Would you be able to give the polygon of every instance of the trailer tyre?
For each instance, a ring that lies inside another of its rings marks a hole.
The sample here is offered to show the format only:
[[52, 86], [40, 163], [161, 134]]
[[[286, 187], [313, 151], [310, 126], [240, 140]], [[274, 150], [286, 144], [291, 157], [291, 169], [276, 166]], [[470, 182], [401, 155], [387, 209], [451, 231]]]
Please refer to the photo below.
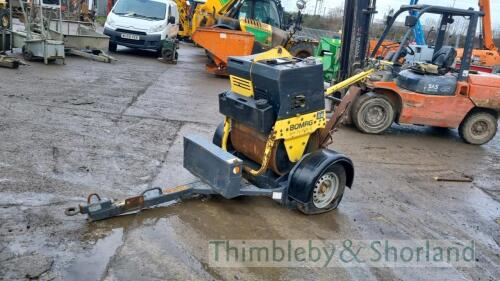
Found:
[[476, 145], [480, 145], [484, 144], [488, 142], [495, 137], [498, 129], [498, 121], [497, 117], [493, 114], [489, 112], [485, 111], [479, 111], [470, 114], [466, 117], [459, 127], [459, 134], [463, 140], [467, 143]]
[[347, 179], [346, 167], [335, 157], [331, 157], [333, 152], [323, 149], [307, 155], [302, 159], [292, 171], [289, 179], [290, 183], [288, 193], [297, 204], [298, 209], [303, 213], [308, 215], [324, 213], [336, 209], [341, 201], [345, 190]]
[[370, 92], [357, 98], [353, 105], [351, 112], [351, 118], [356, 127], [363, 133], [374, 134], [378, 134], [382, 133], [390, 127], [395, 119], [395, 110], [389, 98], [384, 95], [382, 95]]

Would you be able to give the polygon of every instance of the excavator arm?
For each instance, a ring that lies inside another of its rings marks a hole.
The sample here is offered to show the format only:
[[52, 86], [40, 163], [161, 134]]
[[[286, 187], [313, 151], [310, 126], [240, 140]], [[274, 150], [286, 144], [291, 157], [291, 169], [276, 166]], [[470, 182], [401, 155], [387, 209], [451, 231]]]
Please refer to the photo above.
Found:
[[179, 14], [179, 36], [182, 37], [189, 37], [190, 35], [190, 14], [189, 16], [190, 8], [191, 6], [187, 4], [187, 0], [175, 0]]
[[484, 12], [484, 15], [482, 19], [482, 25], [483, 41], [484, 47], [485, 49], [498, 52], [499, 50], [497, 46], [495, 44], [493, 38], [491, 15], [491, 13], [490, 0], [479, 0], [479, 6], [480, 10]]
[[204, 3], [200, 1], [192, 0], [175, 0], [179, 10], [180, 24], [181, 29], [179, 34], [183, 37], [190, 37], [196, 30], [199, 26], [211, 26], [215, 24], [217, 20], [217, 17], [227, 15], [233, 15], [241, 4], [243, 0], [208, 0]]
[[242, 1], [238, 0], [207, 0], [204, 4], [200, 6], [201, 9], [205, 11], [214, 15], [224, 15], [231, 10], [234, 6], [240, 2]]

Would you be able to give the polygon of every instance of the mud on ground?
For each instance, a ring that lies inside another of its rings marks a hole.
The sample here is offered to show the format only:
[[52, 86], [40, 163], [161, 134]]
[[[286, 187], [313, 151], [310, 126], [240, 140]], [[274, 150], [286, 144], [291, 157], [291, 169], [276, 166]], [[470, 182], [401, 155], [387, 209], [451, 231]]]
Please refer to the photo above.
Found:
[[[187, 133], [197, 133], [209, 137], [222, 119], [218, 112], [216, 95], [229, 86], [227, 80], [204, 73], [205, 54], [199, 49], [182, 44], [179, 65], [167, 65], [157, 62], [151, 53], [122, 49], [116, 55], [118, 62], [107, 64], [69, 57], [65, 66], [35, 63], [17, 70], [0, 69], [0, 280], [38, 279], [43, 280], [447, 280], [493, 280], [500, 275], [500, 136], [484, 147], [463, 144], [455, 131], [421, 127], [393, 126], [387, 134], [375, 136], [361, 134], [351, 128], [341, 128], [331, 148], [351, 156], [356, 166], [356, 179], [352, 190], [347, 190], [339, 209], [328, 214], [308, 216], [282, 208], [268, 198], [238, 198], [230, 201], [215, 196], [207, 200], [192, 199], [167, 207], [157, 208], [134, 215], [89, 224], [83, 217], [65, 217], [63, 209], [83, 202], [89, 193], [96, 192], [108, 198], [121, 198], [136, 194], [149, 187], [177, 185], [193, 179], [182, 167], [182, 136]], [[210, 239], [347, 239], [439, 239], [476, 240], [476, 267], [454, 268], [215, 268], [208, 266], [207, 244]], [[473, 183], [436, 182], [432, 177], [450, 173], [465, 173], [474, 177]]]

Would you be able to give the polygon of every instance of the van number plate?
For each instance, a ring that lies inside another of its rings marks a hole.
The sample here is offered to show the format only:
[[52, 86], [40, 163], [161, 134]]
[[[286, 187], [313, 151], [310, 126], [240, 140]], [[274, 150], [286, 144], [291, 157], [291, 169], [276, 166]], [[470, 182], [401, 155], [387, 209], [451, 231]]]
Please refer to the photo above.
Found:
[[140, 36], [138, 35], [123, 33], [122, 35], [121, 33], [121, 38], [136, 40], [140, 40]]

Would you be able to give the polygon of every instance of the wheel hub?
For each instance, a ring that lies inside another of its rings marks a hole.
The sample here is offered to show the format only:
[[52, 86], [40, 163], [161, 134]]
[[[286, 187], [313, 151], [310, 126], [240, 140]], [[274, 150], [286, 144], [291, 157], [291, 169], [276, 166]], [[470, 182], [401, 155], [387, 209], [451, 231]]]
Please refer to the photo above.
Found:
[[318, 208], [324, 208], [328, 206], [333, 200], [336, 196], [339, 189], [339, 179], [337, 175], [331, 172], [330, 172], [321, 176], [317, 181], [314, 188], [313, 193], [313, 204]]
[[485, 135], [489, 133], [488, 123], [482, 120], [475, 122], [472, 127], [472, 134], [477, 137], [480, 137]]
[[365, 118], [366, 123], [372, 125], [372, 126], [376, 126], [383, 122], [384, 121], [385, 113], [384, 109], [382, 107], [378, 106], [374, 106], [370, 108], [369, 108], [366, 113]]

